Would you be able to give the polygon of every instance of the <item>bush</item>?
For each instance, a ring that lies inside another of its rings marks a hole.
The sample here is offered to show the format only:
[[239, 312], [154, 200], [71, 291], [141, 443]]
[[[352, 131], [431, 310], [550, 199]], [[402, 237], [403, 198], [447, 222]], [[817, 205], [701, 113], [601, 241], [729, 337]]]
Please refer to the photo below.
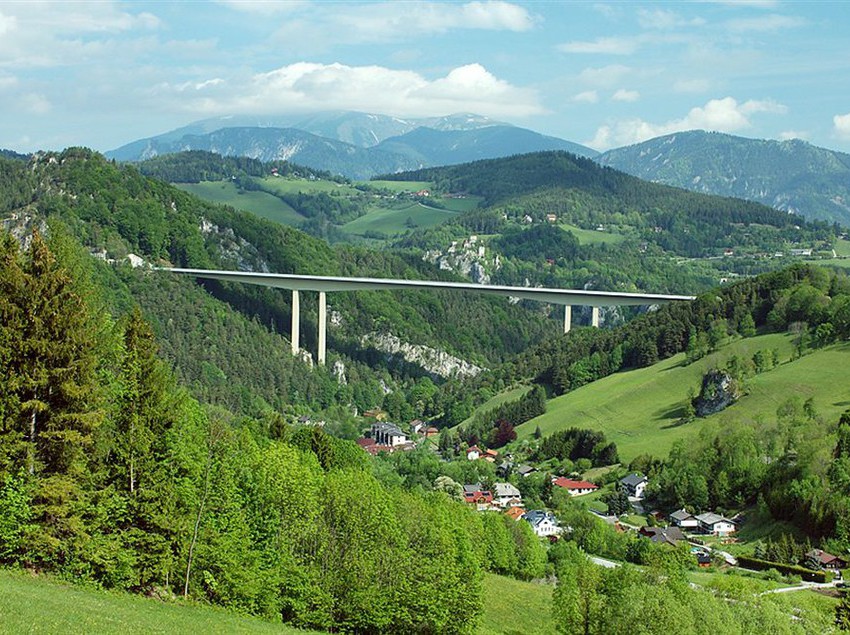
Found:
[[833, 576], [832, 572], [828, 571], [817, 571], [794, 565], [788, 565], [746, 556], [738, 556], [738, 562], [739, 566], [761, 571], [766, 570], [774, 570], [780, 574], [791, 575], [798, 575], [804, 580], [812, 582], [824, 583], [832, 580]]

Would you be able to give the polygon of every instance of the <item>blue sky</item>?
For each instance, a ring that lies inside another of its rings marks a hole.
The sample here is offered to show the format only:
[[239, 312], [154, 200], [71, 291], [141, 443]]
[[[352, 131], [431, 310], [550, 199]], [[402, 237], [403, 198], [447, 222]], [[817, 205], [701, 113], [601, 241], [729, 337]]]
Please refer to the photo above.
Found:
[[45, 2], [0, 0], [0, 147], [24, 151], [80, 145], [106, 150], [204, 118], [229, 114], [269, 115], [327, 110], [356, 110], [408, 117], [474, 112], [604, 150], [679, 130], [700, 128], [759, 138], [802, 138], [821, 146], [850, 152], [850, 3], [843, 0], [798, 2], [766, 0], [698, 2], [511, 2], [495, 0], [464, 2], [288, 2], [223, 0], [216, 2]]

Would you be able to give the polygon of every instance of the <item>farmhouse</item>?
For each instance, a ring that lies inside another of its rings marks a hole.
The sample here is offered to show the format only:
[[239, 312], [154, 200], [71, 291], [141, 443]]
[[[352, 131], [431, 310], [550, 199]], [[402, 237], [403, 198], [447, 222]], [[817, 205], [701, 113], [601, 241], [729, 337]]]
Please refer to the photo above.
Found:
[[644, 498], [644, 492], [648, 484], [648, 478], [633, 472], [619, 481], [621, 486], [628, 496], [640, 499]]
[[699, 514], [696, 518], [699, 524], [699, 528], [703, 533], [712, 534], [718, 536], [726, 536], [736, 531], [736, 523], [717, 514], [710, 512]]
[[579, 481], [568, 479], [564, 477], [557, 477], [552, 480], [553, 485], [566, 489], [571, 496], [577, 496], [590, 493], [598, 489], [598, 486], [593, 483], [586, 481]]
[[468, 447], [466, 453], [467, 459], [471, 461], [479, 459], [481, 455], [481, 450], [475, 445]]
[[481, 482], [463, 486], [465, 502], [475, 506], [478, 511], [483, 511], [491, 508], [493, 503], [493, 494], [488, 490], [484, 490]]
[[666, 528], [656, 527], [640, 527], [639, 534], [658, 544], [666, 544], [676, 547], [680, 541], [685, 540], [685, 536], [678, 527], [670, 527]]

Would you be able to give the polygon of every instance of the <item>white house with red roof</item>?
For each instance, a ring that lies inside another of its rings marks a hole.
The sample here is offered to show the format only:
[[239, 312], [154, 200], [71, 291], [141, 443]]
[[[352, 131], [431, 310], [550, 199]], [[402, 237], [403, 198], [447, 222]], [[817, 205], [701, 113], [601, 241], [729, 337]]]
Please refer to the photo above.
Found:
[[552, 478], [553, 485], [566, 489], [570, 496], [578, 496], [588, 494], [593, 492], [600, 488], [596, 484], [582, 480], [572, 480], [565, 477]]

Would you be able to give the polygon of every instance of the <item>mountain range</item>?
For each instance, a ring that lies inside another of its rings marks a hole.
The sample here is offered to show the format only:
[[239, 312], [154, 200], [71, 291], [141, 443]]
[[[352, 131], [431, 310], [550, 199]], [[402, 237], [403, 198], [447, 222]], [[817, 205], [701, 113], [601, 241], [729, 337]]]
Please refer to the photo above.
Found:
[[301, 118], [272, 117], [260, 120], [256, 117], [236, 116], [203, 120], [154, 137], [135, 141], [107, 153], [107, 157], [122, 161], [138, 161], [169, 153], [190, 150], [205, 150], [232, 156], [245, 156], [265, 161], [289, 160], [311, 168], [333, 172], [353, 179], [367, 179], [376, 175], [439, 165], [457, 164], [477, 160], [545, 150], [563, 150], [582, 156], [596, 156], [597, 152], [585, 146], [471, 114], [458, 114], [445, 117], [421, 119], [402, 119], [374, 114], [329, 112]]
[[778, 209], [799, 214], [807, 218], [824, 220], [850, 226], [850, 155], [818, 147], [798, 139], [782, 141], [744, 138], [715, 132], [689, 131], [659, 137], [634, 145], [608, 151], [597, 158], [598, 162], [644, 179], [701, 192], [746, 199], [763, 203]]

